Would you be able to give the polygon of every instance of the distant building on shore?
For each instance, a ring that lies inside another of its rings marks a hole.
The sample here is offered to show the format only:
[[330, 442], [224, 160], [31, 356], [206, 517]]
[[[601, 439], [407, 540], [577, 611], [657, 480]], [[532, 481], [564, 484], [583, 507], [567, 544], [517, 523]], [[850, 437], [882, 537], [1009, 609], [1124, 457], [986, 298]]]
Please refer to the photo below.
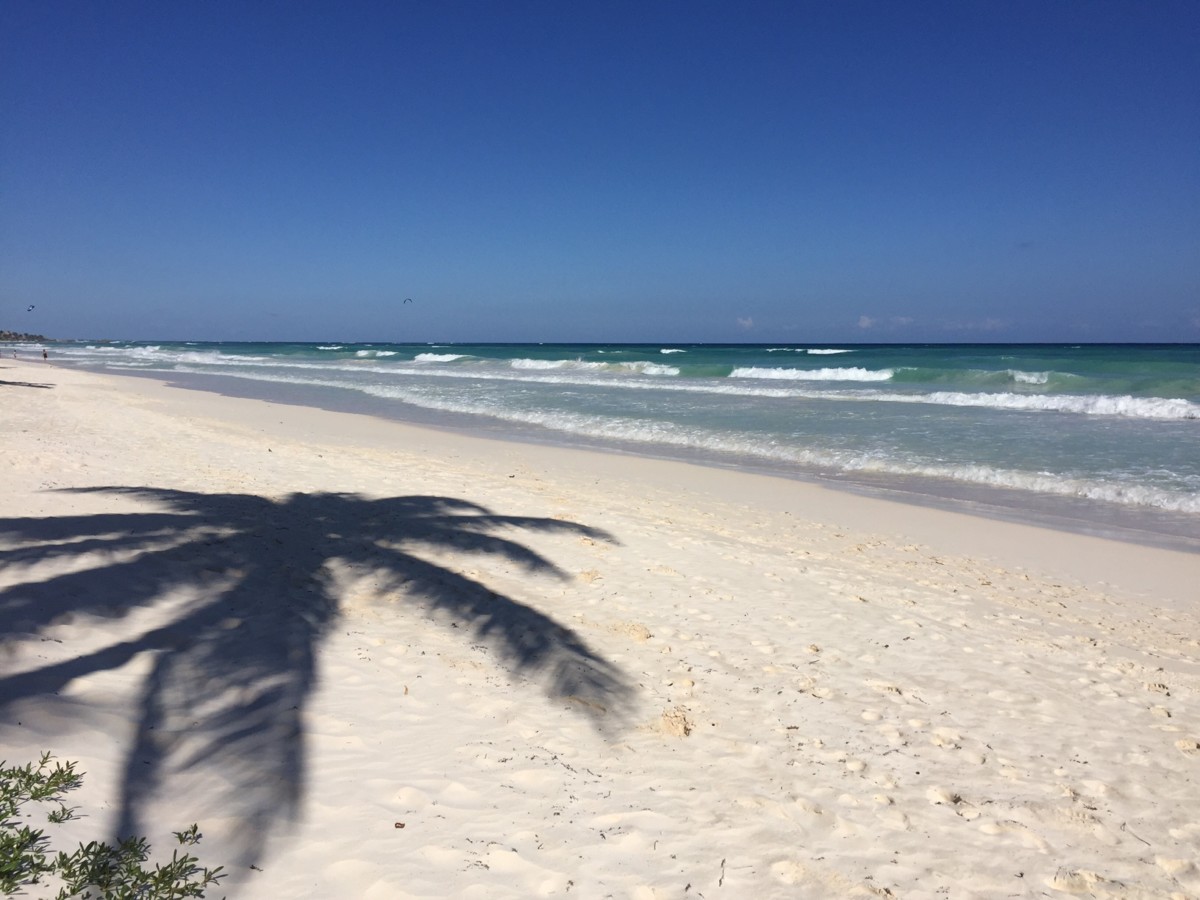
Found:
[[47, 338], [41, 335], [16, 332], [4, 330], [0, 330], [0, 342], [47, 342]]

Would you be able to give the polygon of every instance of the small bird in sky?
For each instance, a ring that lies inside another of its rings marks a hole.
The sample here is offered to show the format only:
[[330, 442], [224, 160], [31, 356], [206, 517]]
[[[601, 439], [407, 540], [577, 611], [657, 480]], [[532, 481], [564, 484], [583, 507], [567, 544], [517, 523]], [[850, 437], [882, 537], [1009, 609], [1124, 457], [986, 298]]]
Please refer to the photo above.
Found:
[[411, 303], [413, 299], [409, 298], [405, 298], [404, 303]]
[[27, 312], [33, 311], [35, 309], [35, 305], [29, 305], [27, 308]]

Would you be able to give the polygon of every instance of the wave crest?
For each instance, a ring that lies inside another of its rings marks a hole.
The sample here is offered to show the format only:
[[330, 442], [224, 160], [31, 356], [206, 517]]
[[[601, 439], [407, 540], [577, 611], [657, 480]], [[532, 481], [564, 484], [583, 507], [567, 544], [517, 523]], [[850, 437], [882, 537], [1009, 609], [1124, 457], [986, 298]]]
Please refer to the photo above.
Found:
[[1034, 395], [1007, 393], [993, 393], [935, 392], [927, 395], [886, 395], [869, 399], [904, 400], [910, 402], [925, 402], [956, 406], [976, 406], [1015, 410], [1068, 412], [1089, 415], [1101, 415], [1153, 419], [1200, 419], [1200, 405], [1182, 399], [1160, 398], [1138, 398], [1127, 395], [1122, 396]]
[[574, 359], [541, 360], [524, 358], [511, 360], [509, 364], [511, 368], [519, 370], [538, 371], [568, 370], [590, 372], [627, 373], [666, 376], [680, 375], [680, 371], [677, 367], [646, 361], [608, 362], [598, 362]]
[[740, 367], [733, 370], [728, 377], [737, 378], [749, 378], [804, 381], [852, 381], [869, 382], [890, 380], [896, 372], [892, 369], [872, 370], [857, 367], [839, 367], [810, 370], [800, 369], [781, 369], [757, 367]]
[[1018, 370], [1008, 370], [1009, 377], [1015, 382], [1021, 384], [1044, 385], [1048, 383], [1050, 376], [1050, 372], [1029, 372]]

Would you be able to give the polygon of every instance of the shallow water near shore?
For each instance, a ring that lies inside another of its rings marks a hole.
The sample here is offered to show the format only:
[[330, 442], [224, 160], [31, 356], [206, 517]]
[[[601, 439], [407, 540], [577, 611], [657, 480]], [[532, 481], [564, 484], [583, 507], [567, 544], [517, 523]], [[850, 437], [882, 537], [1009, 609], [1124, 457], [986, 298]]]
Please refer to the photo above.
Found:
[[929, 345], [762, 346], [748, 345], [502, 345], [95, 343], [79, 342], [54, 345], [54, 362], [114, 373], [148, 375], [195, 389], [358, 413], [502, 438], [638, 454], [818, 481], [880, 496], [1200, 553], [1200, 345]]

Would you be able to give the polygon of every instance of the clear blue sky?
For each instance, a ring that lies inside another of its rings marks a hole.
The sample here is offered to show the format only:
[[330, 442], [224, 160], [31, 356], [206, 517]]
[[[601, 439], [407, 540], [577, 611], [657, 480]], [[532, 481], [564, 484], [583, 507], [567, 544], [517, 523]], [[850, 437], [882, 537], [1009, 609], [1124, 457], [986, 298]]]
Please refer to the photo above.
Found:
[[1194, 0], [983, 2], [652, 2], [109, 2], [5, 1], [0, 14], [0, 327], [67, 337], [218, 340], [775, 341], [1200, 340], [1200, 4]]

